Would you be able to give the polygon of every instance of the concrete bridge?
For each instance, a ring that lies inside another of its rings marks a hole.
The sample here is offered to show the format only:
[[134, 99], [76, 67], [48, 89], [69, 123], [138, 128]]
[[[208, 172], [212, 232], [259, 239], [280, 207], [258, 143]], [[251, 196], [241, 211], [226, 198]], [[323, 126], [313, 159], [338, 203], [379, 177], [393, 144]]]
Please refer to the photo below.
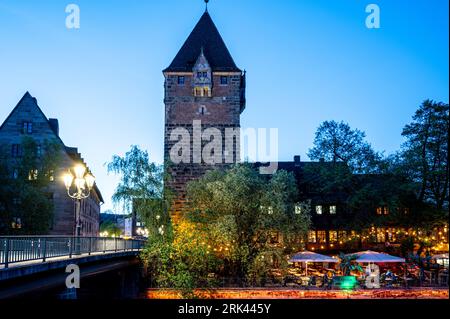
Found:
[[125, 270], [139, 265], [138, 256], [145, 242], [140, 240], [127, 240], [119, 238], [85, 237], [67, 237], [43, 236], [35, 237], [26, 236], [22, 237], [0, 237], [0, 299], [24, 296], [35, 296], [44, 291], [50, 291], [57, 288], [62, 292], [66, 291], [65, 284], [67, 276], [66, 269], [67, 265], [77, 265], [80, 270], [80, 283], [86, 282], [87, 279], [107, 273], [121, 271], [122, 274], [126, 274]]

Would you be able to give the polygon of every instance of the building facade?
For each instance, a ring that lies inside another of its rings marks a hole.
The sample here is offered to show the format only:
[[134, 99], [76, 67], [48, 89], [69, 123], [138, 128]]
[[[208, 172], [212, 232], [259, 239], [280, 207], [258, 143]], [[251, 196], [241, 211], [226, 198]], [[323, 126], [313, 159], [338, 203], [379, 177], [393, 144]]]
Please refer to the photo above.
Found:
[[170, 176], [168, 185], [174, 193], [175, 199], [173, 208], [174, 218], [181, 212], [185, 197], [186, 184], [190, 181], [197, 179], [210, 169], [224, 167], [240, 161], [240, 132], [240, 116], [245, 107], [245, 73], [237, 67], [207, 10], [202, 16], [197, 24], [168, 68], [163, 71], [165, 79], [165, 127], [164, 150], [165, 158]]
[[[428, 242], [435, 253], [448, 252], [448, 223], [441, 222], [432, 227], [420, 227], [422, 219], [421, 213], [424, 208], [412, 190], [400, 187], [404, 182], [397, 176], [385, 174], [352, 174], [347, 166], [341, 162], [309, 162], [301, 161], [299, 156], [294, 156], [293, 161], [277, 162], [278, 169], [292, 173], [296, 180], [299, 193], [295, 207], [295, 212], [299, 213], [304, 209], [308, 210], [311, 217], [311, 226], [306, 238], [299, 238], [298, 247], [322, 253], [332, 253], [336, 254], [342, 251], [348, 252], [365, 250], [390, 251], [400, 254], [402, 241], [407, 237], [413, 238], [416, 245], [423, 241]], [[275, 233], [273, 243], [282, 245], [282, 237]], [[331, 182], [338, 174], [346, 178], [336, 179], [336, 183]], [[259, 168], [260, 163], [254, 165]]]
[[[67, 191], [61, 177], [70, 168], [78, 164], [82, 164], [87, 167], [77, 148], [65, 146], [59, 135], [59, 125], [57, 119], [48, 119], [38, 105], [37, 100], [27, 92], [18, 103], [0, 127], [0, 146], [2, 153], [12, 160], [11, 161], [21, 157], [21, 145], [24, 137], [29, 137], [34, 140], [38, 148], [38, 153], [45, 151], [43, 146], [48, 142], [53, 142], [57, 144], [61, 153], [61, 161], [59, 167], [50, 178], [50, 183], [47, 190], [50, 199], [52, 200], [54, 208], [53, 216], [49, 228], [49, 235], [74, 235], [76, 222], [75, 211], [75, 202], [67, 195]], [[103, 201], [102, 195], [95, 184], [89, 197], [81, 201], [81, 236], [98, 236], [99, 230], [100, 206]], [[26, 225], [23, 225], [24, 230], [26, 233]]]

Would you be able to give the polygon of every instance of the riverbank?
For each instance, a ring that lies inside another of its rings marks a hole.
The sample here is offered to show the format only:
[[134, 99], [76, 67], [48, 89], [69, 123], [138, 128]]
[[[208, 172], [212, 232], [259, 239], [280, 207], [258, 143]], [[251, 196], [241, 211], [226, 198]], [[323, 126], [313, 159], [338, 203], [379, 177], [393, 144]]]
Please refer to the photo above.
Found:
[[[203, 299], [449, 299], [449, 292], [448, 288], [423, 288], [401, 289], [394, 289], [352, 290], [348, 291], [340, 290], [301, 290], [278, 288], [269, 289], [259, 288], [232, 288], [226, 289], [223, 288], [219, 289], [209, 289], [211, 290], [199, 289], [195, 290], [196, 295]], [[149, 299], [183, 299], [179, 291], [172, 289], [148, 289], [145, 294], [144, 298]]]

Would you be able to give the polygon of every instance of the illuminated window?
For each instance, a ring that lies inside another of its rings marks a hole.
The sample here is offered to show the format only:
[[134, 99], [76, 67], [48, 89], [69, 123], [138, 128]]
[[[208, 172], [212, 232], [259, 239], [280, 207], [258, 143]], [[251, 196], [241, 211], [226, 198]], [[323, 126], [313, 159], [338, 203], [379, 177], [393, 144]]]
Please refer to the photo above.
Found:
[[323, 206], [319, 205], [317, 206], [316, 207], [316, 214], [318, 215], [322, 215], [322, 207]]
[[319, 243], [326, 243], [326, 231], [317, 231], [317, 239]]
[[295, 206], [295, 214], [300, 214], [302, 213], [302, 209], [301, 205], [297, 204]]
[[198, 87], [197, 86], [194, 90], [194, 94], [197, 98], [198, 97], [202, 96], [203, 92], [202, 88]]
[[330, 206], [330, 214], [334, 214], [332, 215], [336, 214], [337, 208], [334, 204], [333, 206]]
[[204, 87], [203, 90], [203, 96], [208, 97], [212, 96], [211, 95], [210, 90], [208, 87]]
[[329, 233], [329, 241], [330, 243], [334, 243], [337, 242], [338, 238], [338, 232], [336, 231], [330, 230]]
[[314, 231], [309, 231], [308, 234], [308, 242], [311, 243], [316, 243], [317, 239], [316, 238], [316, 232]]
[[347, 239], [347, 231], [338, 231], [338, 237], [339, 241], [346, 241]]
[[28, 177], [28, 180], [37, 180], [38, 176], [38, 171], [37, 169], [34, 169], [30, 170]]
[[381, 207], [377, 207], [376, 211], [377, 215], [389, 215], [389, 208], [387, 206], [383, 206]]

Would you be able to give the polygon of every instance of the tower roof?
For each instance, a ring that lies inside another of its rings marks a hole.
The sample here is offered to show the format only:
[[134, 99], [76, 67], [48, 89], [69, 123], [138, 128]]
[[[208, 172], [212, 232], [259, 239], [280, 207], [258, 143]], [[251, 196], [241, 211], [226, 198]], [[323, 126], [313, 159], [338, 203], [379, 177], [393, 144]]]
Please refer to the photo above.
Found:
[[237, 72], [241, 71], [236, 65], [225, 44], [218, 30], [208, 12], [206, 11], [202, 16], [197, 24], [181, 48], [168, 68], [167, 68], [162, 72], [191, 72], [194, 65], [201, 52], [202, 48], [205, 56], [210, 64], [213, 71]]

